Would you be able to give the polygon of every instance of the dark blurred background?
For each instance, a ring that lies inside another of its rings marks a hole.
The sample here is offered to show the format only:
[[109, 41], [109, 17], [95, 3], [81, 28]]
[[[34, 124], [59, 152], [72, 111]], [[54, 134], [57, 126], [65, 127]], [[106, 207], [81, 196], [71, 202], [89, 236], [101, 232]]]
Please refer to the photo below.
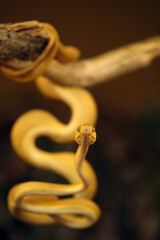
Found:
[[[18, 116], [27, 111], [36, 108], [46, 109], [56, 115], [61, 121], [65, 122], [69, 121], [70, 111], [64, 104], [45, 99], [38, 91], [33, 83], [19, 84], [10, 81], [0, 74], [0, 191], [0, 239], [6, 240], [35, 240], [39, 239], [48, 240], [52, 239], [59, 240], [63, 239], [92, 240], [98, 239], [119, 240], [160, 240], [160, 234], [160, 160], [160, 59], [155, 59], [151, 66], [112, 80], [89, 89], [93, 94], [97, 102], [99, 110], [99, 119], [97, 125], [98, 138], [96, 144], [89, 150], [88, 159], [95, 169], [99, 182], [99, 189], [96, 199], [102, 210], [102, 217], [96, 225], [86, 230], [73, 230], [62, 226], [36, 227], [22, 223], [12, 217], [7, 209], [6, 201], [8, 191], [14, 184], [30, 180], [55, 181], [59, 178], [53, 174], [36, 169], [26, 164], [13, 152], [9, 138], [11, 127]], [[77, 46], [82, 50], [82, 58], [87, 58], [124, 45], [160, 34], [160, 0], [154, 0], [126, 0], [118, 1], [114, 0], [98, 1], [84, 0], [75, 1], [33, 0], [19, 1], [0, 0], [0, 23], [13, 22], [18, 22], [26, 20], [37, 20], [50, 23], [56, 27], [64, 43]], [[42, 138], [39, 142], [39, 146], [50, 151], [75, 149], [75, 145], [61, 146]]]

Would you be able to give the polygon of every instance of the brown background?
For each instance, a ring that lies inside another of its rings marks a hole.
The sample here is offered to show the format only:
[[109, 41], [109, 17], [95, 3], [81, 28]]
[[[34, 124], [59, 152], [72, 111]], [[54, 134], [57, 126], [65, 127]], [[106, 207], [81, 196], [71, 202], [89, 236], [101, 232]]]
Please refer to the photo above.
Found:
[[[160, 59], [156, 59], [150, 67], [120, 77], [114, 80], [89, 89], [93, 93], [99, 108], [99, 120], [97, 124], [98, 140], [88, 157], [92, 162], [99, 179], [99, 192], [96, 200], [99, 204], [103, 214], [99, 224], [87, 230], [73, 230], [62, 227], [39, 227], [29, 226], [14, 219], [8, 212], [6, 204], [6, 199], [9, 188], [18, 182], [32, 180], [55, 181], [53, 176], [28, 166], [15, 155], [10, 145], [9, 134], [12, 125], [18, 116], [31, 109], [40, 108], [49, 110], [62, 120], [66, 122], [69, 118], [69, 109], [61, 103], [51, 102], [39, 94], [33, 83], [23, 84], [13, 83], [0, 74], [0, 156], [1, 160], [0, 179], [0, 233], [3, 239], [15, 240], [22, 239], [75, 239], [108, 239], [112, 240], [123, 239], [145, 239], [149, 240], [160, 239], [159, 232], [160, 200], [159, 169], [160, 171], [159, 161], [160, 153], [159, 149], [160, 129], [159, 119], [160, 99]], [[152, 1], [136, 0], [84, 1], [56, 1], [52, 0], [38, 1], [31, 0], [21, 1], [16, 0], [12, 1], [0, 0], [0, 23], [30, 20], [37, 20], [53, 24], [58, 31], [64, 43], [74, 45], [80, 48], [82, 52], [82, 58], [88, 58], [132, 42], [140, 40], [160, 34], [160, 4], [158, 0]], [[55, 150], [57, 146], [43, 140], [41, 145], [48, 145]]]

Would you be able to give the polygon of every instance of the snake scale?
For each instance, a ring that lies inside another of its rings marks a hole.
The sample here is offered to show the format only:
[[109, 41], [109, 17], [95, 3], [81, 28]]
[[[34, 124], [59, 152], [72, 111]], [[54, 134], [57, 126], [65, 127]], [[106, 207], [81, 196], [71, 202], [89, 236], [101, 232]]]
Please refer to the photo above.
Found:
[[[35, 21], [35, 25], [37, 25], [44, 28], [44, 34], [48, 34], [50, 40], [45, 50], [36, 61], [24, 70], [13, 70], [3, 67], [1, 69], [6, 76], [14, 81], [23, 82], [34, 80], [40, 92], [49, 98], [61, 101], [68, 105], [71, 110], [71, 116], [70, 121], [66, 124], [62, 123], [52, 114], [46, 111], [37, 109], [28, 112], [19, 117], [14, 124], [11, 133], [11, 141], [14, 149], [19, 156], [28, 163], [38, 168], [57, 173], [68, 180], [69, 184], [59, 184], [34, 181], [17, 184], [12, 187], [8, 195], [8, 206], [11, 214], [22, 221], [32, 224], [43, 225], [54, 224], [58, 223], [73, 228], [87, 228], [97, 222], [100, 217], [101, 213], [100, 209], [97, 204], [92, 202], [97, 190], [97, 180], [95, 172], [85, 158], [90, 145], [94, 143], [96, 139], [96, 134], [94, 126], [97, 119], [97, 108], [95, 100], [87, 90], [81, 88], [66, 86], [61, 86], [54, 83], [42, 75], [52, 58], [55, 57], [62, 62], [68, 62], [76, 60], [79, 56], [79, 50], [73, 47], [66, 47], [60, 41], [57, 32], [51, 25], [44, 23], [39, 23]], [[52, 153], [39, 149], [36, 145], [36, 139], [40, 136], [45, 136], [58, 143], [64, 143], [71, 142], [75, 139], [79, 146], [76, 153], [70, 152], [60, 152]], [[63, 196], [70, 196], [67, 198]]]

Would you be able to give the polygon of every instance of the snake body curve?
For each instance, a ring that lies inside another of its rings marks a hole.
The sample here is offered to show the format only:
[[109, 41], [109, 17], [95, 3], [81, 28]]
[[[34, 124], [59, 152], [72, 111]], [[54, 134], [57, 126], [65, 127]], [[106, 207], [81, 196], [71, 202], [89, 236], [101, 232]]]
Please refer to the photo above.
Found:
[[[37, 80], [37, 85], [40, 91], [47, 96], [56, 98], [65, 102], [71, 109], [72, 114], [71, 119], [68, 124], [63, 124], [51, 114], [46, 111], [40, 110], [33, 110], [22, 115], [14, 124], [11, 134], [11, 140], [14, 148], [18, 155], [26, 161], [36, 167], [55, 172], [68, 180], [71, 184], [64, 185], [40, 182], [30, 182], [18, 184], [11, 189], [8, 196], [8, 204], [10, 212], [16, 217], [23, 221], [35, 224], [49, 224], [60, 223], [67, 226], [75, 228], [83, 228], [91, 226], [99, 219], [100, 213], [99, 207], [91, 200], [95, 195], [97, 188], [97, 181], [95, 173], [90, 164], [85, 159], [82, 168], [89, 183], [85, 185], [77, 171], [74, 163], [77, 157], [78, 152], [80, 152], [84, 160], [87, 150], [82, 149], [81, 144], [76, 154], [70, 152], [50, 153], [40, 150], [35, 143], [36, 138], [40, 136], [46, 136], [55, 141], [60, 143], [73, 141], [77, 126], [86, 123], [94, 125], [97, 117], [97, 110], [95, 101], [88, 91], [83, 89], [67, 87], [61, 87], [52, 83], [46, 78], [41, 76]], [[74, 195], [74, 198], [64, 199], [59, 199], [58, 196], [65, 196], [68, 195]]]
[[[58, 34], [55, 28], [48, 24], [34, 21], [21, 24], [15, 24], [14, 28], [20, 31], [23, 24], [23, 33], [28, 31], [28, 23], [33, 29], [37, 28], [37, 38], [39, 35], [39, 30], [42, 30], [41, 35], [49, 38], [48, 45], [38, 59], [25, 69], [21, 70], [17, 70], [9, 69], [5, 67], [1, 68], [2, 71], [6, 76], [14, 81], [21, 82], [35, 81], [38, 88], [46, 97], [62, 101], [68, 105], [71, 111], [71, 118], [68, 124], [61, 123], [54, 115], [46, 111], [37, 109], [28, 112], [19, 117], [13, 126], [11, 133], [11, 141], [14, 149], [19, 156], [28, 163], [36, 167], [56, 173], [67, 179], [70, 184], [57, 184], [41, 182], [27, 182], [18, 184], [12, 187], [8, 195], [8, 207], [12, 215], [23, 221], [31, 224], [46, 225], [59, 223], [72, 228], [85, 228], [91, 226], [98, 221], [100, 214], [100, 208], [91, 199], [94, 197], [97, 190], [97, 180], [96, 175], [92, 167], [85, 159], [91, 139], [95, 141], [95, 134], [93, 126], [97, 119], [97, 107], [93, 97], [87, 90], [81, 88], [60, 86], [52, 82], [47, 78], [42, 75], [50, 62], [54, 58], [64, 63], [75, 61], [79, 56], [80, 52], [77, 48], [70, 46], [65, 46], [60, 42]], [[66, 143], [74, 140], [75, 133], [76, 131], [76, 141], [80, 144], [76, 153], [70, 152], [65, 152], [51, 153], [43, 151], [36, 146], [36, 139], [40, 136], [46, 136], [52, 140], [59, 143]], [[77, 127], [82, 125], [79, 133]], [[63, 196], [70, 196], [67, 198], [60, 198]]]

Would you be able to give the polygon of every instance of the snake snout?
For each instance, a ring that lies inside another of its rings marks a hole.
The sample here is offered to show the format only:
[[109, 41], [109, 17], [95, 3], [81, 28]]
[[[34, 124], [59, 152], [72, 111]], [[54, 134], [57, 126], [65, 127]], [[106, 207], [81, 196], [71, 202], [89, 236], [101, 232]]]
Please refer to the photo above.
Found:
[[86, 134], [91, 134], [90, 127], [86, 126], [84, 128], [84, 132], [88, 133]]
[[94, 136], [93, 137], [93, 133], [92, 133], [90, 128], [86, 126], [83, 133], [84, 139], [86, 144], [87, 143], [89, 145], [93, 144], [95, 141], [96, 140]]

